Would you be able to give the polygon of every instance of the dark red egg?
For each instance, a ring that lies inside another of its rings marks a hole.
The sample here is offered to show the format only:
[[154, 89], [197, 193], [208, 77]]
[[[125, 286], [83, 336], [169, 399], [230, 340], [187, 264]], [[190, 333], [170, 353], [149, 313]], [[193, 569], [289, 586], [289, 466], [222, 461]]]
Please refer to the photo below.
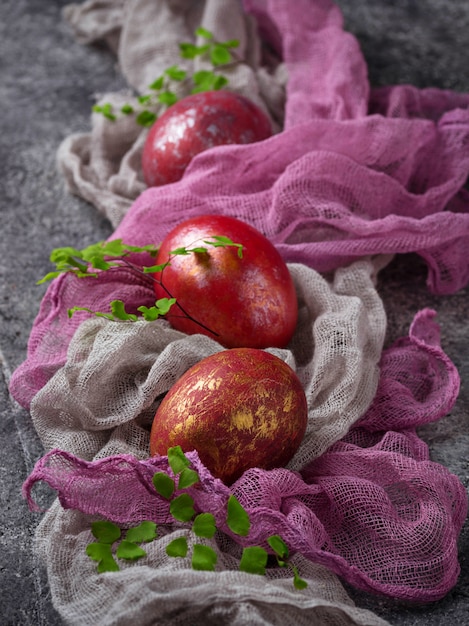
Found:
[[272, 134], [271, 123], [265, 113], [249, 99], [228, 90], [218, 90], [199, 93], [185, 97], [167, 109], [153, 124], [145, 141], [142, 157], [142, 165], [144, 180], [148, 186], [157, 186], [175, 182], [181, 178], [188, 164], [196, 154], [215, 146], [227, 144], [244, 144], [256, 142], [267, 138]]

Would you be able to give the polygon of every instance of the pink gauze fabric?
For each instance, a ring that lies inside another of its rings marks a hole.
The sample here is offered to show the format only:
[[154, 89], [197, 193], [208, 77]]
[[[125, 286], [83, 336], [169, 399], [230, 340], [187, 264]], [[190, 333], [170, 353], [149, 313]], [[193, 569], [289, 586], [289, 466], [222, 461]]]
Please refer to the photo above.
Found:
[[[271, 239], [286, 261], [301, 263], [325, 273], [366, 255], [416, 252], [428, 262], [428, 287], [435, 293], [450, 294], [465, 286], [469, 279], [469, 193], [464, 187], [469, 171], [469, 95], [431, 89], [419, 90], [410, 86], [399, 86], [370, 91], [367, 79], [366, 66], [355, 37], [344, 31], [340, 9], [327, 0], [244, 0], [245, 11], [255, 18], [262, 36], [278, 51], [288, 71], [284, 130], [259, 143], [242, 146], [221, 146], [199, 154], [192, 162], [181, 182], [145, 190], [134, 202], [112, 236], [133, 245], [157, 243], [180, 221], [205, 212], [232, 215], [253, 225]], [[69, 277], [60, 277], [47, 290], [30, 336], [27, 359], [13, 375], [10, 390], [18, 402], [28, 408], [32, 398], [65, 361], [68, 344], [82, 318], [68, 320], [66, 310], [77, 303], [94, 307], [98, 301], [89, 302], [85, 285], [77, 287]], [[103, 284], [101, 303], [118, 285]]]
[[[216, 545], [218, 551], [229, 550], [230, 540], [243, 545], [262, 545], [270, 534], [281, 534], [292, 552], [325, 566], [359, 588], [413, 601], [432, 601], [443, 597], [455, 583], [458, 575], [457, 539], [467, 512], [467, 494], [459, 480], [444, 468], [430, 460], [427, 446], [416, 434], [416, 427], [439, 418], [451, 410], [459, 389], [459, 378], [456, 369], [439, 345], [439, 329], [431, 310], [423, 310], [416, 315], [408, 337], [403, 337], [383, 353], [380, 365], [381, 375], [377, 393], [369, 409], [344, 437], [298, 472], [285, 469], [266, 471], [257, 468], [247, 471], [230, 489], [215, 478], [201, 464], [195, 452], [187, 454], [201, 478], [201, 488], [189, 488], [196, 510], [213, 513], [226, 538]], [[155, 471], [169, 472], [166, 456], [147, 460], [125, 454], [92, 461], [85, 461], [56, 448], [40, 460], [24, 485], [24, 493], [32, 508], [37, 508], [30, 492], [37, 481], [44, 481], [57, 491], [61, 507], [112, 520], [125, 528], [146, 519], [177, 529], [169, 513], [169, 504], [158, 495], [151, 484]], [[251, 530], [245, 539], [234, 535], [225, 524], [226, 500], [233, 492], [250, 514]], [[52, 536], [48, 549], [52, 558], [55, 550]]]

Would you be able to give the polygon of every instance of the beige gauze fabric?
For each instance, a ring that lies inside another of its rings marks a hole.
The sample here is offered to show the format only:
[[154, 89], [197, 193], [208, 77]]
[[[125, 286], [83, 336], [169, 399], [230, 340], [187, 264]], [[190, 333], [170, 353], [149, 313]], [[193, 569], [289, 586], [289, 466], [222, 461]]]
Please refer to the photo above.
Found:
[[[291, 574], [280, 568], [269, 568], [266, 578], [238, 572], [239, 546], [223, 535], [207, 541], [218, 553], [217, 572], [192, 571], [189, 559], [172, 559], [165, 554], [166, 543], [184, 533], [192, 543], [194, 538], [189, 530], [165, 527], [157, 540], [148, 545], [147, 556], [136, 565], [124, 565], [122, 571], [110, 575], [96, 574], [96, 564], [85, 555], [86, 544], [93, 540], [90, 530], [91, 518], [76, 511], [62, 509], [57, 501], [44, 517], [35, 536], [38, 549], [47, 566], [54, 603], [68, 624], [165, 624], [282, 624], [381, 625], [387, 623], [370, 612], [354, 607], [334, 573], [297, 555], [293, 559], [309, 586], [300, 593], [293, 588]], [[47, 450], [59, 447], [85, 459], [97, 459], [125, 452], [143, 460], [149, 455], [149, 428], [160, 399], [187, 369], [204, 357], [223, 349], [216, 341], [201, 335], [188, 336], [171, 328], [166, 321], [123, 323], [96, 318], [83, 322], [72, 339], [66, 363], [32, 400], [31, 411], [35, 426]], [[373, 401], [379, 377], [379, 362], [386, 329], [385, 311], [375, 288], [376, 274], [390, 259], [380, 256], [372, 259], [366, 258], [336, 272], [329, 280], [302, 264], [289, 265], [298, 296], [300, 320], [288, 349], [268, 349], [294, 368], [303, 385], [308, 400], [308, 427], [304, 440], [288, 467], [296, 471], [325, 451], [333, 443], [342, 437]]]
[[95, 565], [85, 553], [86, 547], [93, 539], [90, 530], [90, 518], [76, 511], [64, 511], [57, 501], [44, 518], [37, 532], [36, 538], [40, 554], [47, 560], [50, 585], [54, 602], [66, 624], [79, 626], [189, 626], [311, 626], [315, 624], [331, 626], [389, 626], [389, 623], [368, 610], [357, 608], [350, 599], [336, 576], [322, 566], [296, 555], [291, 560], [308, 582], [308, 587], [300, 592], [294, 588], [291, 576], [280, 568], [270, 568], [266, 576], [246, 574], [237, 570], [239, 559], [220, 549], [215, 540], [202, 540], [220, 553], [216, 572], [192, 571], [189, 558], [168, 558], [164, 551], [169, 542], [182, 535], [187, 538], [190, 553], [194, 542], [202, 543], [191, 531], [179, 529], [160, 536], [158, 540], [145, 545], [147, 556], [136, 565], [123, 564], [120, 571], [110, 574], [97, 574]]
[[[64, 16], [71, 26], [78, 41], [82, 43], [104, 40], [116, 51], [119, 67], [128, 84], [135, 92], [106, 93], [99, 97], [97, 104], [111, 103], [117, 112], [126, 102], [136, 106], [136, 96], [149, 92], [148, 86], [168, 68], [176, 64], [192, 73], [206, 66], [201, 58], [190, 60], [180, 58], [179, 42], [203, 43], [194, 39], [194, 29], [201, 26], [215, 33], [219, 41], [240, 40], [235, 53], [245, 62], [223, 69], [223, 73], [229, 80], [229, 90], [247, 96], [269, 116], [275, 132], [282, 128], [287, 77], [284, 65], [280, 63], [274, 67], [261, 66], [261, 46], [253, 19], [244, 13], [240, 0], [90, 0], [81, 4], [72, 4], [65, 7]], [[142, 149], [148, 130], [136, 124], [134, 117], [119, 116], [115, 122], [111, 122], [98, 112], [91, 115], [91, 132], [74, 134], [65, 139], [58, 151], [58, 164], [69, 190], [92, 204], [109, 219], [113, 226], [117, 226], [133, 202], [146, 187], [142, 178], [140, 162]], [[174, 90], [180, 98], [190, 94], [188, 84], [175, 84]]]

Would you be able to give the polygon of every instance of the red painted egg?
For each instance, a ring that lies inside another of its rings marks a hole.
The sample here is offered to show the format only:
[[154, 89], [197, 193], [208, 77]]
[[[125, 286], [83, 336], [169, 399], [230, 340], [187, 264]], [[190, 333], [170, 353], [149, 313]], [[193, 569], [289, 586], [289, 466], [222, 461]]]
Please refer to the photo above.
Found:
[[[155, 291], [157, 298], [164, 298], [169, 294], [178, 300], [166, 317], [174, 328], [189, 334], [202, 333], [215, 339], [227, 348], [242, 347], [264, 348], [269, 347], [286, 347], [295, 330], [298, 312], [297, 296], [292, 278], [286, 265], [276, 248], [264, 235], [246, 223], [231, 217], [219, 215], [203, 215], [186, 220], [175, 227], [163, 240], [155, 264], [171, 263], [160, 273], [155, 275]], [[214, 240], [216, 236], [228, 237], [231, 241], [242, 245], [242, 258], [236, 246], [214, 247], [205, 242]], [[205, 247], [206, 252], [172, 256], [172, 251], [181, 248], [191, 249], [199, 246]]]
[[142, 157], [142, 165], [144, 180], [148, 186], [157, 186], [174, 182], [180, 179], [189, 163], [195, 155], [211, 147], [227, 144], [244, 144], [256, 142], [269, 137], [272, 133], [270, 120], [260, 108], [247, 98], [226, 90], [197, 93], [182, 99], [167, 109], [152, 126], [145, 142]]
[[301, 383], [296, 374], [283, 360], [263, 350], [240, 348], [221, 351], [202, 360], [190, 369], [176, 382], [163, 399], [155, 415], [150, 436], [150, 455], [166, 455], [169, 447], [179, 445], [186, 452], [196, 449], [201, 460], [213, 475], [230, 484], [238, 478], [248, 469], [254, 467], [269, 469], [285, 466], [297, 450], [304, 436], [307, 423], [307, 402]]

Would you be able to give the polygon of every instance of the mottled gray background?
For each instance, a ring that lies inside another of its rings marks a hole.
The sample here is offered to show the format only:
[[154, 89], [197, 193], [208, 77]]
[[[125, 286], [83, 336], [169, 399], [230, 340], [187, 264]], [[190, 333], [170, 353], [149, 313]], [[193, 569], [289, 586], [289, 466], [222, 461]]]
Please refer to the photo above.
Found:
[[[66, 193], [54, 160], [58, 144], [70, 133], [89, 129], [89, 111], [96, 92], [113, 91], [124, 85], [111, 54], [106, 48], [82, 46], [74, 42], [59, 13], [69, 0], [0, 0], [0, 351], [0, 434], [1, 438], [0, 479], [0, 623], [4, 626], [51, 626], [62, 623], [52, 605], [43, 568], [35, 560], [31, 549], [33, 532], [39, 517], [29, 512], [20, 495], [21, 484], [43, 452], [27, 412], [18, 407], [7, 394], [9, 375], [25, 358], [28, 336], [44, 290], [34, 283], [50, 269], [48, 258], [51, 248], [65, 245], [84, 246], [110, 235], [113, 229], [92, 207]], [[469, 92], [469, 2], [465, 0], [339, 0], [347, 29], [356, 34], [368, 63], [372, 86], [401, 83]], [[435, 308], [442, 328], [442, 345], [461, 373], [462, 387], [455, 409], [446, 418], [421, 430], [421, 434], [431, 447], [432, 459], [445, 465], [469, 486], [469, 410], [469, 288], [449, 297], [430, 296], [425, 285], [426, 269], [415, 255], [400, 256], [381, 275], [379, 288], [389, 315], [387, 343], [407, 333], [413, 317], [421, 307]], [[433, 605], [414, 607], [351, 591], [357, 603], [377, 612], [395, 626], [469, 625], [469, 524], [465, 525], [460, 542], [461, 580], [445, 599]]]

